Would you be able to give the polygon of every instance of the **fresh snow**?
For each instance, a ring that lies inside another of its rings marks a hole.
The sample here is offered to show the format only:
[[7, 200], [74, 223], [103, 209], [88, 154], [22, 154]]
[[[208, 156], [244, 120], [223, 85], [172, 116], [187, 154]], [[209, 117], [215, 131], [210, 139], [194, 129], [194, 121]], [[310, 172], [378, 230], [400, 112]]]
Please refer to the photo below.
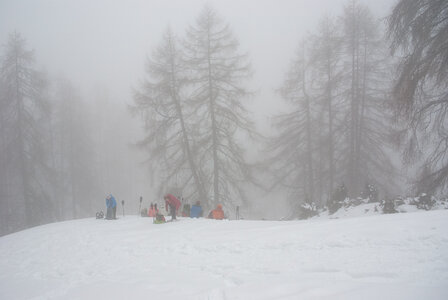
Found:
[[[383, 214], [383, 205], [378, 202], [369, 203], [367, 199], [360, 199], [352, 200], [346, 199], [343, 204], [343, 206], [334, 213], [330, 215], [328, 210], [320, 211], [318, 215], [311, 218], [316, 219], [331, 219], [348, 218], [364, 216], [370, 216]], [[415, 212], [424, 213], [426, 210], [418, 208], [416, 204], [417, 198], [412, 198], [408, 197], [403, 200], [395, 200], [395, 209], [397, 213], [404, 213]], [[434, 198], [434, 203], [430, 210], [441, 210], [448, 209], [448, 203], [447, 199], [438, 200]]]
[[221, 221], [183, 218], [178, 222], [155, 225], [149, 217], [125, 216], [115, 221], [84, 219], [44, 225], [6, 236], [0, 237], [0, 299], [212, 299], [246, 300], [251, 299], [420, 299], [448, 299], [448, 209], [426, 212], [331, 219], [315, 219], [304, 221]]

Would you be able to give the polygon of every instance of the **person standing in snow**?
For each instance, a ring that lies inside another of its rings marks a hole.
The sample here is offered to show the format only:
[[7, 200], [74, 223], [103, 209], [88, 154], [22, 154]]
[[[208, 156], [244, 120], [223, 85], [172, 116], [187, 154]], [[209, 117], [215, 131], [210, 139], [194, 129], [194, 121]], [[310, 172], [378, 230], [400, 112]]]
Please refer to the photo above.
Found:
[[115, 199], [111, 194], [107, 196], [106, 201], [106, 209], [107, 207], [106, 219], [110, 220], [111, 219], [116, 219], [116, 208], [117, 204]]
[[168, 212], [168, 207], [170, 212], [171, 218], [171, 220], [176, 220], [176, 215], [177, 211], [181, 205], [181, 202], [176, 197], [171, 194], [168, 194], [164, 196], [165, 204], [166, 211]]
[[190, 210], [190, 217], [193, 218], [197, 218], [202, 217], [203, 213], [202, 206], [201, 208], [200, 201], [198, 201], [193, 205], [192, 206]]
[[116, 216], [117, 203], [115, 198], [111, 195], [112, 204], [113, 218], [113, 219], [117, 219]]
[[213, 219], [221, 220], [225, 218], [224, 211], [223, 213], [222, 205], [220, 204], [218, 204], [216, 208], [209, 213], [208, 218]]
[[104, 219], [110, 220], [111, 218], [112, 213], [111, 202], [111, 195], [108, 195], [105, 200], [106, 202], [106, 218]]

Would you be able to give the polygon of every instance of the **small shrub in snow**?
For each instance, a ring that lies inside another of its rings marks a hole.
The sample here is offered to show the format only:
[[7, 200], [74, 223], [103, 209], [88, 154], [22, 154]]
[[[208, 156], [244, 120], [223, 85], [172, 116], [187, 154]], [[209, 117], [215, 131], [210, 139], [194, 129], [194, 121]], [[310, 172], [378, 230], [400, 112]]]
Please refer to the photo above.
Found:
[[433, 209], [448, 209], [448, 199], [444, 198], [438, 200], [436, 200], [435, 205], [434, 203]]
[[395, 204], [394, 200], [388, 199], [387, 198], [384, 202], [383, 207], [383, 212], [384, 214], [388, 214], [397, 213], [397, 210], [395, 208]]
[[399, 196], [395, 199], [395, 206], [398, 206], [396, 207], [403, 205], [408, 204], [403, 197]]
[[299, 219], [307, 219], [315, 216], [319, 214], [318, 210], [314, 202], [312, 203], [304, 203], [300, 206], [299, 215]]
[[436, 203], [436, 199], [431, 196], [425, 193], [422, 193], [421, 195], [414, 199], [415, 201], [415, 205], [420, 209], [430, 210]]
[[366, 203], [366, 202], [363, 198], [359, 197], [355, 199], [348, 199], [347, 197], [346, 201], [343, 202], [347, 204], [345, 207], [349, 207], [358, 206], [362, 204]]
[[347, 198], [347, 194], [348, 194], [347, 190], [344, 184], [342, 183], [336, 190], [329, 201], [328, 206], [329, 214], [333, 214], [334, 213], [340, 208], [343, 206], [344, 202]]

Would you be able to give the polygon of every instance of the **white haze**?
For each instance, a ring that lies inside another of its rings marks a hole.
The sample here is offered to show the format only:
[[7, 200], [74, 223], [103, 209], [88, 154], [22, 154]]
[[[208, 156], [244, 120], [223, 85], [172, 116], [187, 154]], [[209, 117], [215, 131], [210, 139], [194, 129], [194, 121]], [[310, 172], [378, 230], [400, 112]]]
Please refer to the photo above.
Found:
[[[110, 181], [104, 193], [118, 193], [119, 199], [131, 200], [132, 211], [136, 211], [138, 195], [143, 195], [148, 200], [156, 196], [143, 165], [144, 154], [138, 154], [127, 146], [136, 142], [141, 135], [141, 122], [128, 115], [126, 106], [132, 102], [132, 90], [144, 76], [144, 64], [147, 56], [159, 42], [163, 32], [168, 25], [181, 37], [188, 25], [193, 23], [204, 5], [209, 4], [230, 24], [243, 50], [249, 53], [254, 73], [251, 85], [256, 94], [251, 101], [250, 108], [254, 115], [258, 129], [264, 132], [269, 130], [269, 119], [279, 108], [280, 97], [274, 91], [280, 85], [289, 62], [301, 37], [314, 30], [320, 18], [326, 14], [336, 16], [341, 13], [346, 0], [254, 0], [246, 1], [236, 0], [214, 1], [192, 0], [161, 0], [155, 1], [133, 0], [122, 1], [110, 0], [60, 0], [38, 0], [34, 1], [16, 0], [1, 0], [0, 5], [0, 42], [5, 43], [9, 34], [16, 30], [27, 40], [27, 46], [35, 49], [35, 56], [38, 66], [46, 71], [52, 79], [62, 75], [70, 79], [81, 91], [83, 98], [89, 101], [107, 100], [118, 117], [110, 121], [111, 126], [117, 130], [115, 143], [107, 143], [121, 149], [120, 158], [130, 170], [121, 170], [118, 164], [104, 172], [126, 173], [125, 181], [118, 182]], [[395, 1], [391, 0], [365, 1], [359, 1], [368, 5], [376, 16], [383, 17], [387, 15]], [[108, 156], [111, 150], [105, 145], [104, 152]], [[250, 153], [257, 154], [258, 149], [248, 149]], [[98, 206], [102, 205], [104, 199], [97, 199]]]
[[[143, 76], [145, 58], [158, 43], [164, 30], [169, 26], [181, 37], [188, 25], [193, 23], [204, 5], [211, 4], [231, 26], [241, 45], [250, 55], [254, 71], [253, 85], [258, 92], [255, 106], [265, 108], [265, 112], [276, 105], [271, 91], [279, 86], [291, 58], [300, 39], [315, 28], [320, 18], [326, 15], [337, 16], [342, 10], [346, 0], [319, 0], [315, 1], [303, 0], [263, 0], [237, 1], [170, 0], [148, 1], [141, 0], [119, 1], [115, 0], [41, 1], [17, 1], [0, 1], [0, 41], [5, 41], [9, 33], [15, 30], [21, 33], [27, 40], [29, 45], [35, 49], [38, 62], [51, 72], [62, 72], [87, 91], [95, 87], [107, 89], [117, 102], [131, 102], [131, 89]], [[364, 1], [376, 16], [385, 17], [389, 12], [394, 0]]]

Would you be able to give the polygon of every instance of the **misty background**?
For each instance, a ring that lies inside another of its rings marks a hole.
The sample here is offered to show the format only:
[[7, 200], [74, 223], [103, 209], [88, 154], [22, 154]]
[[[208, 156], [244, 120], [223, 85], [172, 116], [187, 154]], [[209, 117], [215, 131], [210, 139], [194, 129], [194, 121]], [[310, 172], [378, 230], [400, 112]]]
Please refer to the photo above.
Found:
[[[24, 40], [24, 49], [33, 51], [35, 62], [33, 68], [45, 77], [42, 92], [51, 104], [47, 115], [42, 114], [38, 121], [49, 135], [43, 143], [51, 145], [51, 155], [44, 159], [57, 170], [40, 188], [46, 191], [39, 196], [29, 195], [34, 206], [41, 208], [40, 215], [31, 222], [26, 221], [35, 213], [35, 207], [28, 214], [18, 213], [27, 209], [18, 194], [14, 174], [2, 172], [2, 234], [38, 224], [59, 220], [92, 216], [105, 207], [104, 198], [112, 192], [120, 204], [118, 214], [122, 212], [121, 201], [125, 200], [125, 213], [138, 214], [139, 196], [143, 196], [143, 207], [148, 207], [150, 202], [162, 202], [162, 195], [172, 187], [156, 170], [149, 167], [148, 163], [152, 158], [151, 154], [136, 145], [146, 136], [143, 120], [130, 112], [136, 105], [135, 93], [143, 92], [142, 86], [148, 76], [145, 65], [161, 42], [168, 26], [179, 39], [184, 39], [186, 30], [195, 23], [206, 7], [211, 7], [230, 28], [233, 36], [239, 41], [237, 53], [247, 53], [251, 76], [245, 81], [244, 87], [251, 94], [243, 100], [249, 119], [254, 122], [254, 130], [261, 136], [253, 140], [237, 135], [237, 140], [245, 151], [244, 156], [250, 164], [263, 162], [253, 170], [256, 176], [255, 183], [241, 183], [248, 201], [240, 201], [234, 195], [224, 203], [230, 216], [240, 204], [247, 218], [279, 219], [291, 215], [291, 196], [299, 202], [313, 202], [308, 191], [300, 190], [300, 196], [278, 185], [271, 189], [270, 162], [278, 160], [268, 152], [265, 141], [278, 132], [274, 125], [276, 115], [287, 113], [292, 107], [281, 98], [288, 98], [283, 89], [291, 66], [306, 39], [318, 31], [323, 18], [328, 17], [338, 21], [353, 1], [340, 0], [298, 1], [168, 1], [0, 1], [0, 39], [3, 57], [12, 34]], [[390, 148], [383, 150], [396, 168], [392, 171], [394, 178], [392, 186], [378, 187], [380, 197], [391, 197], [408, 191], [408, 180], [401, 166], [400, 151]], [[367, 7], [377, 25], [379, 39], [385, 41], [386, 19], [396, 1], [390, 0], [373, 1], [361, 0], [355, 4]], [[314, 205], [323, 206], [332, 192], [321, 192]], [[208, 209], [220, 202], [216, 195], [206, 193], [211, 200], [202, 202]], [[334, 190], [345, 179], [335, 178], [330, 191]], [[355, 198], [362, 191], [361, 185], [351, 189]], [[198, 198], [194, 191], [185, 200], [192, 203]], [[394, 64], [390, 62], [388, 73], [392, 72]], [[388, 45], [380, 51], [389, 52]], [[10, 165], [9, 170], [18, 169]], [[3, 148], [1, 155], [6, 158]]]

